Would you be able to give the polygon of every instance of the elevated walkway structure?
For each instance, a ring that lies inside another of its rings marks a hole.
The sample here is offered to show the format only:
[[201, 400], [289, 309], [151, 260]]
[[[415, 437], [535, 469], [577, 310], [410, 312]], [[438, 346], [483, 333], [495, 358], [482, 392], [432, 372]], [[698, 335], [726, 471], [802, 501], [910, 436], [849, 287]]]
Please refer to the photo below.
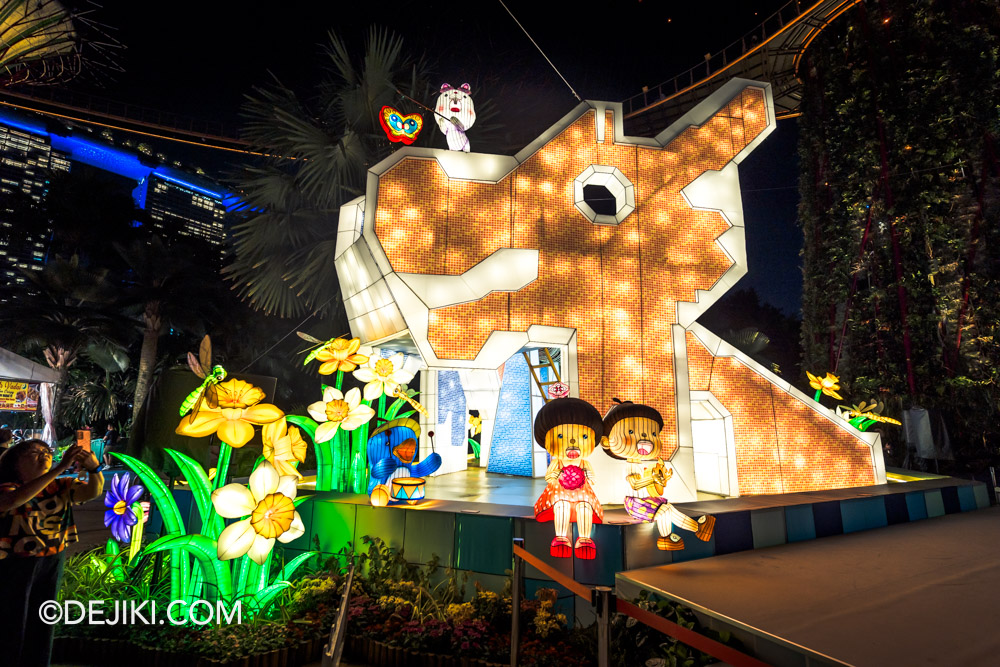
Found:
[[0, 105], [12, 109], [37, 113], [68, 121], [112, 129], [149, 137], [162, 139], [216, 149], [244, 152], [248, 150], [248, 142], [240, 138], [236, 128], [217, 121], [205, 120], [113, 100], [90, 94], [65, 90], [55, 87], [16, 88], [0, 88]]
[[861, 0], [821, 0], [814, 2], [791, 0], [752, 31], [714, 55], [707, 56], [704, 62], [654, 87], [629, 98], [623, 102], [626, 136], [650, 136], [682, 116], [727, 80], [736, 77], [769, 82], [772, 87], [776, 119], [798, 116], [802, 85], [800, 68], [805, 50], [821, 31]]

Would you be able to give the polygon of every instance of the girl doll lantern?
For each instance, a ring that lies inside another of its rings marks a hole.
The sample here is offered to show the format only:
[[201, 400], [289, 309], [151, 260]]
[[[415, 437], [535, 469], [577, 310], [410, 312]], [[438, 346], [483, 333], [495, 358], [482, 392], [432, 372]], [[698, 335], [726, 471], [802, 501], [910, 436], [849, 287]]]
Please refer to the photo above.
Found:
[[672, 531], [673, 525], [694, 532], [697, 538], [707, 542], [711, 537], [715, 522], [714, 516], [704, 515], [696, 520], [679, 511], [662, 496], [666, 485], [674, 471], [658, 458], [661, 447], [658, 435], [663, 426], [662, 416], [652, 407], [614, 399], [615, 404], [603, 419], [604, 438], [600, 442], [610, 456], [627, 461], [627, 480], [634, 493], [625, 498], [625, 507], [629, 515], [644, 522], [656, 522], [658, 532], [657, 547], [661, 550], [680, 550], [684, 548], [683, 538]]
[[[538, 412], [534, 426], [534, 436], [537, 443], [545, 448], [552, 457], [545, 476], [547, 486], [535, 504], [534, 509], [537, 521], [554, 521], [555, 535], [550, 547], [550, 554], [554, 557], [567, 558], [575, 553], [577, 558], [589, 560], [596, 558], [596, 546], [591, 536], [593, 522], [602, 523], [603, 510], [591, 486], [595, 470], [586, 459], [595, 449], [602, 435], [602, 422], [599, 412], [587, 402], [577, 398], [560, 398], [549, 401]], [[570, 525], [576, 523], [579, 536], [573, 549], [569, 538]]]

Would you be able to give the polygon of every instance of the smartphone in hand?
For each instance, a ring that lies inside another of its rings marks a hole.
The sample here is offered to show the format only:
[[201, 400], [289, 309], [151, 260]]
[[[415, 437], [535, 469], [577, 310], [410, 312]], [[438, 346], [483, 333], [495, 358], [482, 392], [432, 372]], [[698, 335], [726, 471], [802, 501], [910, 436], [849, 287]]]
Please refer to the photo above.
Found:
[[[91, 439], [92, 431], [88, 428], [76, 430], [76, 445], [88, 453], [92, 452]], [[82, 479], [87, 473], [82, 468], [79, 461], [72, 463], [72, 465], [69, 470], [78, 472], [78, 477]]]
[[83, 429], [76, 430], [76, 444], [88, 452], [92, 452], [91, 441], [91, 431], [89, 428]]

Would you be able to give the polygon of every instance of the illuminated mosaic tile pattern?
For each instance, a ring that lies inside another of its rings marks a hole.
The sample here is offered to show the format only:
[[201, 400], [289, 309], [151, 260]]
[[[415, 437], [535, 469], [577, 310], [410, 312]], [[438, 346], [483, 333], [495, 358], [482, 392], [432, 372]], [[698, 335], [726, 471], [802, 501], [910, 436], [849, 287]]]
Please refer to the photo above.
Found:
[[494, 292], [480, 300], [431, 311], [429, 317], [429, 339], [438, 357], [442, 359], [469, 359], [469, 349], [479, 350], [494, 330], [510, 330], [509, 309], [509, 293]]
[[688, 361], [692, 390], [709, 390], [731, 412], [733, 420], [740, 495], [795, 492], [869, 485], [875, 483], [874, 465], [868, 445], [816, 412], [732, 357], [713, 357], [693, 334], [687, 333]]
[[[696, 289], [710, 289], [732, 264], [715, 241], [729, 226], [718, 212], [691, 210], [680, 191], [707, 170], [719, 170], [768, 126], [764, 91], [750, 86], [700, 127], [686, 129], [663, 150], [613, 143], [613, 112], [606, 112], [604, 142], [597, 142], [595, 112], [589, 111], [537, 151], [501, 182], [491, 185], [448, 178], [435, 160], [407, 158], [381, 176], [374, 230], [396, 272], [459, 275], [501, 247], [539, 249], [539, 280], [514, 293], [493, 293], [481, 300], [431, 311], [428, 339], [441, 359], [474, 359], [493, 330], [524, 331], [536, 323], [577, 329], [580, 396], [605, 412], [614, 398], [646, 402], [659, 410], [665, 419], [662, 456], [669, 459], [677, 449], [676, 404], [670, 325], [676, 323], [676, 301], [694, 301]], [[615, 166], [635, 185], [636, 210], [616, 227], [594, 226], [574, 206], [573, 179], [591, 164]]]
[[494, 427], [487, 471], [491, 472], [532, 477], [532, 451], [533, 447], [530, 394], [530, 371], [527, 363], [522, 354], [516, 354], [503, 365], [502, 385], [498, 405], [498, 412]]
[[465, 395], [461, 385], [458, 371], [438, 371], [438, 390], [437, 397], [438, 413], [437, 424], [442, 425], [446, 424], [449, 416], [451, 417], [450, 442], [451, 446], [467, 446], [466, 428], [467, 424], [467, 413]]

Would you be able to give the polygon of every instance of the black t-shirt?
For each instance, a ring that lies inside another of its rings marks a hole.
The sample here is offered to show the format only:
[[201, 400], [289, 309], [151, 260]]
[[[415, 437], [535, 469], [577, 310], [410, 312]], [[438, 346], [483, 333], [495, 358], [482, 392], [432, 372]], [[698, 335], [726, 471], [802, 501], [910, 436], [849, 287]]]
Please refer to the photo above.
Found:
[[[74, 521], [72, 508], [74, 490], [81, 485], [71, 478], [58, 478], [45, 487], [40, 493], [26, 503], [7, 512], [0, 513], [0, 560], [13, 556], [17, 557], [48, 556], [61, 552], [68, 543], [78, 541], [77, 529]], [[0, 491], [15, 490], [19, 485], [13, 482], [0, 484]]]

